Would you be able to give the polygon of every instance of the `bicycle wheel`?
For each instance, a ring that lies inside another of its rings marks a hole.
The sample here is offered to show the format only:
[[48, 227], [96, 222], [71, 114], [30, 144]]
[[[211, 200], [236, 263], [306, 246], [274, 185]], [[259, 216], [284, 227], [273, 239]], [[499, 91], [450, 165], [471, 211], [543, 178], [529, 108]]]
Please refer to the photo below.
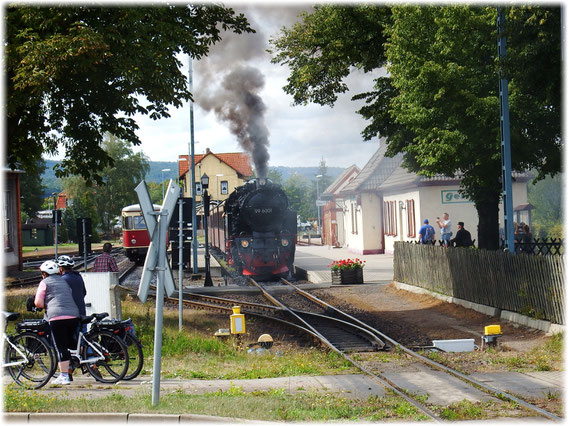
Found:
[[142, 369], [144, 360], [142, 346], [139, 340], [126, 332], [124, 339], [123, 340], [127, 347], [128, 351], [129, 365], [128, 370], [126, 374], [123, 379], [125, 380], [129, 380], [133, 379], [139, 375]]
[[25, 332], [9, 338], [14, 346], [6, 342], [6, 347], [4, 358], [7, 370], [15, 382], [21, 386], [31, 389], [36, 389], [45, 385], [56, 371], [57, 365], [57, 361], [54, 352], [45, 338], [32, 333]]
[[[86, 363], [86, 367], [89, 372], [97, 381], [105, 383], [116, 383], [124, 377], [128, 370], [129, 363], [128, 354], [128, 350], [122, 339], [111, 333], [103, 330], [98, 330], [85, 336], [86, 340], [94, 347], [90, 347], [85, 341], [82, 346], [81, 352], [82, 358], [86, 360], [90, 359], [94, 362]], [[100, 356], [97, 351], [104, 355], [104, 359], [93, 361]]]

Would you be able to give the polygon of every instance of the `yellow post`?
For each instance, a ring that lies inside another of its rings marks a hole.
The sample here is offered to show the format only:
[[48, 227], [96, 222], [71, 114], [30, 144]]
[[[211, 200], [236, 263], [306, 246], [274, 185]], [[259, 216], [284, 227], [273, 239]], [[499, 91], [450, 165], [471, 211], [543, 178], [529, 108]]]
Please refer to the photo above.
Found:
[[240, 314], [240, 306], [234, 306], [232, 309], [234, 313], [230, 317], [230, 326], [231, 334], [240, 334], [245, 333], [245, 323], [244, 314]]

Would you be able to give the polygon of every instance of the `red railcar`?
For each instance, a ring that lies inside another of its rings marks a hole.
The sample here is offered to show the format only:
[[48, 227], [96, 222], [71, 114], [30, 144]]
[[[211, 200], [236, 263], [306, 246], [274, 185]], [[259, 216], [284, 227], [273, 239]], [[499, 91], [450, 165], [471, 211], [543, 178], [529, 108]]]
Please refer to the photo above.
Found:
[[[123, 208], [121, 213], [122, 219], [122, 233], [123, 243], [128, 259], [140, 264], [144, 262], [150, 242], [150, 237], [139, 204], [134, 204]], [[153, 205], [155, 211], [160, 211], [161, 205]]]

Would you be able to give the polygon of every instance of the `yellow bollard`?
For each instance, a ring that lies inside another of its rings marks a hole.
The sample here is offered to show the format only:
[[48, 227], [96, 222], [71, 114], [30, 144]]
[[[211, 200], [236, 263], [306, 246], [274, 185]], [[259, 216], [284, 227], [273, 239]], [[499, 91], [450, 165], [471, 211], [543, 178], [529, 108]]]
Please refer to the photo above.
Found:
[[244, 314], [240, 314], [240, 306], [234, 306], [232, 309], [234, 313], [230, 317], [230, 326], [231, 334], [240, 334], [245, 333], [245, 323]]

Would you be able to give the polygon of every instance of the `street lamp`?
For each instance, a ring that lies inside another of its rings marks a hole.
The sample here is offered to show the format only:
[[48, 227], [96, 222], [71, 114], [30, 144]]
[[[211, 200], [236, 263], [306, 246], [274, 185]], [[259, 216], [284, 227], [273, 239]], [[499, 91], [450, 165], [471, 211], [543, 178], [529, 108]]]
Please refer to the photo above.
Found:
[[172, 170], [168, 168], [161, 170], [162, 175], [162, 203], [163, 205], [164, 195], [164, 177], [163, 173], [165, 172], [169, 172]]
[[205, 277], [204, 286], [213, 286], [210, 271], [210, 258], [208, 238], [208, 220], [209, 210], [210, 196], [207, 190], [209, 183], [209, 177], [204, 173], [201, 177], [202, 194], [203, 204], [204, 218], [203, 220], [205, 236], [205, 265], [206, 273]]
[[316, 177], [316, 188], [317, 198], [316, 202], [318, 214], [318, 233], [321, 237], [320, 222], [320, 206], [318, 205], [317, 204], [319, 200], [319, 179], [323, 176], [321, 175], [322, 174], [314, 176]]
[[217, 180], [217, 200], [220, 201], [220, 192], [219, 181], [219, 177], [223, 177], [225, 175], [221, 174], [216, 174]]

